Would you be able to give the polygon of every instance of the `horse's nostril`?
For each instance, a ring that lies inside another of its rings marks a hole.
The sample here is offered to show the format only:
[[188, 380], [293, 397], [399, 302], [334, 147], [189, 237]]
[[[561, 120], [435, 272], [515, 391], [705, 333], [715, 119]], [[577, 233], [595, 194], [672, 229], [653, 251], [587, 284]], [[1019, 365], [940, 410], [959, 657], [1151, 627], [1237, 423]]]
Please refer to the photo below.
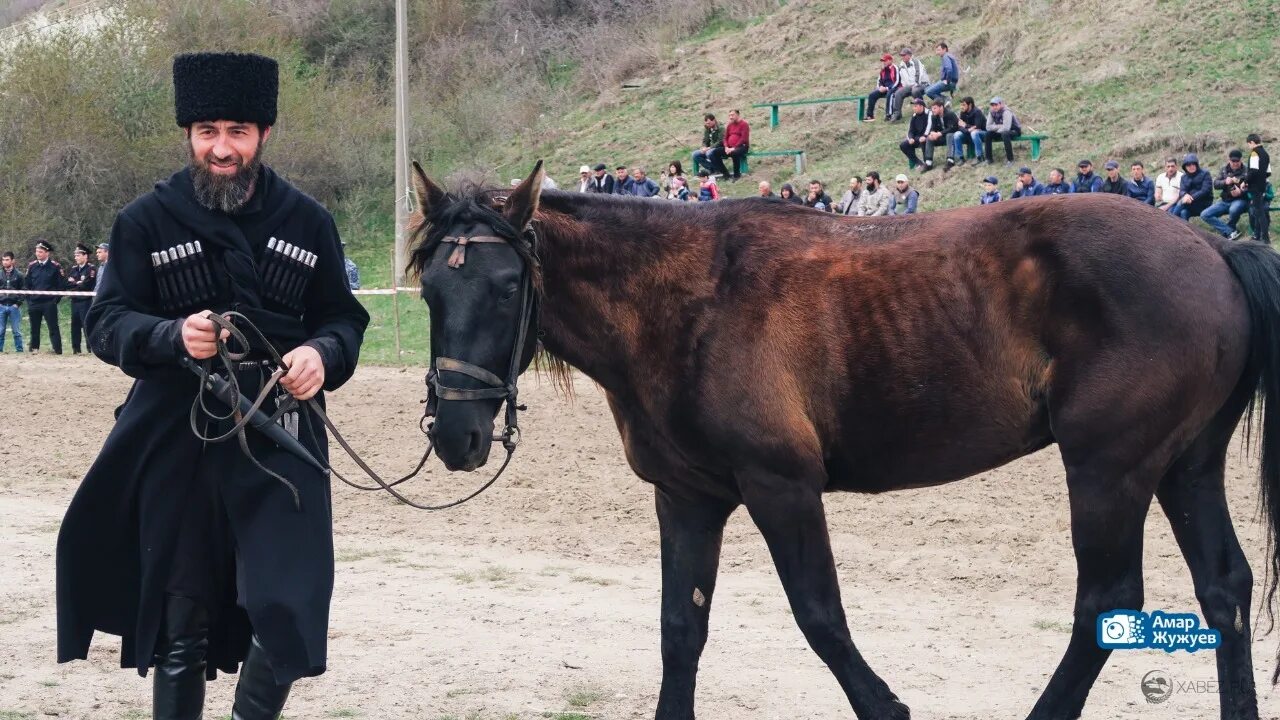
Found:
[[478, 453], [481, 449], [483, 440], [480, 431], [474, 431], [469, 434], [469, 454], [473, 454]]

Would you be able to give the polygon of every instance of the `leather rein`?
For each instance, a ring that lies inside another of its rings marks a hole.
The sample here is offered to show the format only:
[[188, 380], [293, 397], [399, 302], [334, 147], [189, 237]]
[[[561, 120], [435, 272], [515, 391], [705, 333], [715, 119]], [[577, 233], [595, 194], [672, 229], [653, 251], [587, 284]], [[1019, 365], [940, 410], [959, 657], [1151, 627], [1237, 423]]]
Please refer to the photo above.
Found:
[[[317, 464], [349, 486], [364, 491], [384, 490], [404, 504], [417, 509], [436, 511], [458, 506], [476, 497], [495, 484], [508, 466], [520, 441], [517, 413], [527, 408], [517, 403], [522, 354], [534, 322], [534, 268], [527, 261], [521, 275], [521, 302], [518, 327], [505, 380], [487, 369], [459, 359], [434, 356], [426, 376], [427, 396], [419, 426], [429, 439], [427, 447], [416, 467], [407, 475], [391, 481], [385, 480], [351, 447], [314, 397], [302, 402], [318, 417], [344, 451], [375, 485], [363, 485], [348, 479], [326, 462], [317, 458]], [[260, 470], [285, 485], [292, 493], [296, 507], [300, 507], [299, 493], [295, 485], [260, 462], [250, 451], [245, 431], [279, 382], [290, 370], [281, 356], [251, 320], [240, 313], [232, 311], [222, 314], [212, 313], [208, 315], [217, 330], [227, 330], [229, 340], [218, 339], [216, 357], [200, 361], [201, 388], [192, 404], [190, 422], [193, 433], [204, 442], [219, 443], [237, 439], [242, 451]], [[469, 401], [499, 399], [505, 403], [504, 428], [492, 438], [501, 443], [507, 455], [494, 476], [474, 491], [458, 500], [438, 505], [419, 504], [394, 488], [420, 475], [434, 449], [433, 423], [439, 401]], [[218, 359], [237, 402], [241, 396], [235, 369], [248, 356], [250, 347], [265, 348], [271, 357], [267, 364], [275, 366], [247, 412], [235, 402], [229, 415], [220, 415], [208, 409], [205, 398], [214, 359]], [[449, 267], [456, 269], [465, 264], [467, 247], [472, 244], [523, 242], [536, 263], [536, 233], [529, 227], [521, 239], [513, 240], [493, 235], [463, 236], [445, 236], [441, 242], [457, 245], [448, 260]], [[207, 436], [198, 429], [200, 413], [213, 420], [233, 420], [233, 426], [221, 435]], [[445, 372], [465, 375], [487, 387], [475, 389], [452, 387], [443, 383], [440, 375]], [[300, 402], [291, 395], [285, 395], [268, 421], [274, 424], [282, 415], [299, 407]], [[232, 338], [245, 350], [237, 353], [227, 346]], [[248, 335], [258, 342], [251, 347]]]

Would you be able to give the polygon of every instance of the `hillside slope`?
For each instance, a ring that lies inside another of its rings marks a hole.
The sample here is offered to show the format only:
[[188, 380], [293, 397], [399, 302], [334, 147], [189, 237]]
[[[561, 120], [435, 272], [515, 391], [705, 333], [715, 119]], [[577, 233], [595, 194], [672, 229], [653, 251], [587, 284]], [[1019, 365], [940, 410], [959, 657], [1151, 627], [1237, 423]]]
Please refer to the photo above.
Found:
[[[1229, 148], [1241, 146], [1248, 131], [1276, 135], [1274, 96], [1280, 71], [1280, 22], [1269, 0], [1227, 0], [1212, 3], [1154, 2], [1085, 2], [933, 0], [884, 3], [865, 0], [796, 0], [745, 23], [716, 23], [701, 35], [670, 49], [665, 62], [628, 81], [641, 88], [624, 90], [616, 100], [588, 97], [513, 141], [498, 177], [521, 176], [537, 157], [547, 159], [552, 176], [567, 185], [581, 163], [644, 163], [654, 175], [672, 158], [689, 164], [689, 154], [699, 139], [701, 113], [741, 108], [752, 125], [754, 149], [806, 149], [809, 163], [803, 179], [820, 178], [841, 192], [849, 176], [875, 169], [887, 175], [907, 170], [897, 146], [906, 126], [857, 122], [848, 103], [784, 108], [778, 129], [768, 130], [768, 109], [750, 109], [753, 102], [864, 94], [872, 88], [880, 54], [911, 45], [936, 79], [938, 62], [932, 46], [945, 39], [961, 62], [963, 76], [958, 96], [973, 95], [983, 107], [991, 95], [1002, 95], [1027, 127], [1050, 136], [1035, 171], [1042, 181], [1054, 166], [1072, 171], [1080, 157], [1092, 157], [1099, 169], [1104, 159], [1143, 160], [1149, 168], [1163, 156], [1195, 150], [1206, 154], [1205, 165], [1216, 172]], [[965, 167], [945, 175], [937, 171], [916, 179], [926, 210], [977, 202], [979, 178], [993, 169]], [[752, 180], [795, 181], [789, 158], [752, 162]], [[1015, 168], [994, 167], [1006, 194], [1010, 191]], [[728, 186], [730, 194], [751, 194], [754, 181]], [[1027, 161], [1026, 144], [1016, 147], [1016, 165]]]

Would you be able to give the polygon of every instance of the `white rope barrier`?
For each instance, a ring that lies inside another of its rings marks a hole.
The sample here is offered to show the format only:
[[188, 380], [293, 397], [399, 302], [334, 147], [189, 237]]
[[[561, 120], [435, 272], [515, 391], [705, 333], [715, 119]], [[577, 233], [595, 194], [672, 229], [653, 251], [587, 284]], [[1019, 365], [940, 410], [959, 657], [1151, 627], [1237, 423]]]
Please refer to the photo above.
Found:
[[[93, 297], [97, 293], [90, 291], [50, 291], [28, 290], [10, 290], [0, 289], [0, 297], [11, 295], [20, 296], [57, 296], [80, 297]], [[415, 293], [420, 292], [420, 288], [412, 287], [398, 287], [393, 289], [364, 289], [352, 291], [353, 295], [373, 295], [388, 296], [398, 293]]]

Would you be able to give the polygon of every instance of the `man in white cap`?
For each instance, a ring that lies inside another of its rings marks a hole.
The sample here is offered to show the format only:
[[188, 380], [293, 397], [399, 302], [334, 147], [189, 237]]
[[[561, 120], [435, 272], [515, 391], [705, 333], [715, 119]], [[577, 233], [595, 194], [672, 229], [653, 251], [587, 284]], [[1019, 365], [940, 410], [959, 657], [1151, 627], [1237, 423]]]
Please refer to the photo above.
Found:
[[580, 177], [577, 189], [578, 192], [591, 192], [591, 168], [586, 165], [582, 165], [579, 171]]
[[890, 215], [899, 215], [914, 214], [918, 211], [919, 192], [910, 186], [908, 175], [900, 174], [895, 177], [895, 185], [890, 194]]

